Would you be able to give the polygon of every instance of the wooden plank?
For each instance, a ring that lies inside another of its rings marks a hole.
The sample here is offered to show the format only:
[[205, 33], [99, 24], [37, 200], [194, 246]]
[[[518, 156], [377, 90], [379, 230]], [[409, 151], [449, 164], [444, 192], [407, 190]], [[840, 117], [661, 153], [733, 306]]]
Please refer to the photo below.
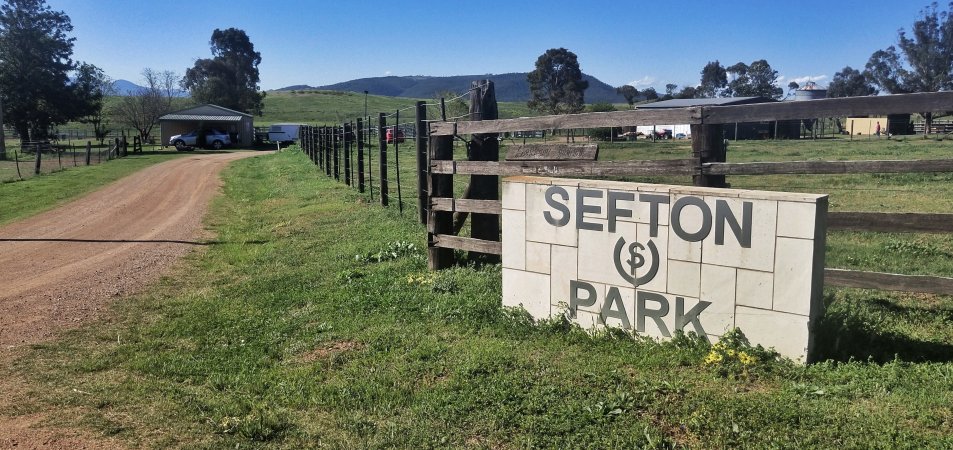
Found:
[[834, 174], [857, 173], [912, 173], [935, 172], [953, 172], [953, 159], [942, 159], [940, 160], [887, 160], [855, 161], [800, 161], [778, 162], [728, 163], [711, 163], [703, 165], [703, 172], [712, 175], [759, 175], [782, 174]]
[[939, 294], [944, 295], [953, 294], [953, 278], [926, 276], [919, 276], [874, 272], [866, 272], [827, 268], [825, 272], [825, 285], [858, 288], [921, 293]]
[[494, 162], [458, 161], [432, 161], [431, 171], [435, 174], [497, 174], [505, 176], [520, 175], [586, 176], [687, 176], [695, 174], [694, 159], [673, 160], [598, 161], [516, 161]]
[[700, 108], [679, 108], [677, 109], [651, 110], [635, 110], [608, 112], [573, 114], [494, 120], [454, 122], [432, 122], [431, 127], [431, 135], [437, 136], [442, 135], [507, 132], [556, 129], [614, 127], [662, 124], [701, 124]]
[[432, 236], [431, 246], [439, 248], [452, 249], [498, 255], [502, 255], [502, 247], [501, 242], [495, 241], [489, 241], [465, 237], [449, 235], [441, 235], [437, 234]]
[[910, 233], [953, 233], [953, 214], [907, 213], [844, 212], [828, 212], [827, 229], [839, 230]]
[[841, 98], [806, 101], [782, 102], [729, 106], [715, 106], [650, 110], [639, 110], [547, 116], [472, 122], [433, 122], [432, 135], [445, 135], [555, 129], [587, 128], [666, 124], [725, 124], [741, 122], [752, 122], [866, 115], [881, 115], [953, 110], [953, 91], [941, 92]]
[[584, 160], [593, 161], [597, 159], [598, 153], [598, 144], [570, 144], [546, 143], [544, 144], [528, 144], [511, 146], [507, 152], [505, 159], [508, 161], [519, 161], [526, 160], [537, 161], [541, 160], [550, 161], [565, 161]]
[[854, 97], [800, 101], [766, 103], [732, 106], [704, 107], [702, 113], [702, 122], [706, 124], [722, 124], [742, 122], [749, 122], [870, 115], [882, 116], [893, 114], [945, 111], [953, 110], [953, 91], [943, 92]]
[[501, 200], [485, 200], [463, 199], [441, 198], [431, 198], [431, 206], [434, 211], [465, 212], [472, 213], [492, 214], [499, 215], [502, 209]]

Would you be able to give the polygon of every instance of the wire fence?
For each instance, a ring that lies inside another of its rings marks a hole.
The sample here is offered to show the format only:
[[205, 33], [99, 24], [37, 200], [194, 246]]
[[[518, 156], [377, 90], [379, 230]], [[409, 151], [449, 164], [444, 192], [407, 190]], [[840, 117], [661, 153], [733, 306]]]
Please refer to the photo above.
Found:
[[[54, 173], [74, 167], [95, 165], [124, 156], [128, 153], [128, 144], [124, 139], [114, 138], [111, 142], [101, 145], [93, 145], [91, 141], [86, 144], [73, 143], [61, 144], [54, 141], [14, 141], [5, 143], [5, 152], [0, 156], [0, 182], [6, 182], [21, 181], [38, 175]], [[134, 144], [134, 149], [141, 149], [137, 139]]]

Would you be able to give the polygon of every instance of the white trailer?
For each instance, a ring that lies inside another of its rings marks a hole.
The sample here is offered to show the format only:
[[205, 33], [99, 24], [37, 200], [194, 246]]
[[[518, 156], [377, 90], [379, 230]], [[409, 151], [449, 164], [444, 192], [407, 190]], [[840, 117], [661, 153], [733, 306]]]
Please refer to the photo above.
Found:
[[268, 136], [268, 140], [272, 142], [290, 143], [294, 143], [298, 141], [300, 128], [306, 125], [297, 123], [281, 123], [277, 124], [273, 124], [269, 129]]

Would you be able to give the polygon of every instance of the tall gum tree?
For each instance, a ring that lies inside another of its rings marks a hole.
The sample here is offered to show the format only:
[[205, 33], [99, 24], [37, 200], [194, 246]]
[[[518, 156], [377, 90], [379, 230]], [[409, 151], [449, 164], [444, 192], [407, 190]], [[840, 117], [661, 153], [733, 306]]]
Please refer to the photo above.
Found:
[[527, 78], [530, 86], [531, 100], [527, 103], [530, 108], [541, 113], [556, 115], [581, 112], [584, 108], [584, 92], [588, 87], [588, 81], [584, 80], [578, 62], [577, 55], [564, 48], [557, 48], [548, 50], [537, 59], [534, 70], [528, 74]]
[[[898, 46], [890, 46], [872, 54], [865, 67], [865, 74], [882, 90], [892, 94], [920, 92], [935, 92], [953, 89], [953, 10], [953, 2], [949, 3], [947, 11], [941, 11], [935, 2], [921, 12], [921, 18], [914, 22], [909, 32], [901, 28], [898, 33]], [[926, 122], [925, 133], [929, 133], [932, 124], [933, 112], [921, 112]]]
[[261, 54], [255, 50], [254, 46], [245, 31], [233, 27], [225, 30], [215, 29], [212, 34], [210, 44], [212, 59], [197, 59], [193, 67], [187, 70], [181, 84], [183, 88], [189, 91], [193, 99], [201, 103], [209, 103], [252, 114], [261, 115], [263, 108], [263, 100], [266, 94], [260, 91], [258, 84], [260, 80], [258, 67], [261, 62]]

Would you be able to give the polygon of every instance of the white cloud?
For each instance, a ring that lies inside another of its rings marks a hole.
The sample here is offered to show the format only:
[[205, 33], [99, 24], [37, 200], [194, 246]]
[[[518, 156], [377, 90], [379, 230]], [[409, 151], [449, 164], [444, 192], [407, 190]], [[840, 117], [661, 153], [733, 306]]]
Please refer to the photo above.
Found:
[[384, 72], [385, 77], [386, 76], [390, 76], [392, 73], [392, 72], [388, 70]]
[[627, 83], [638, 89], [642, 89], [653, 86], [657, 81], [656, 77], [649, 76], [645, 76], [641, 78]]
[[797, 83], [802, 86], [806, 83], [812, 81], [819, 84], [824, 81], [828, 79], [828, 75], [818, 75], [812, 76], [809, 75], [805, 76], [797, 77], [789, 79], [784, 76], [780, 76], [777, 81], [778, 85], [784, 86], [788, 84], [792, 81]]

